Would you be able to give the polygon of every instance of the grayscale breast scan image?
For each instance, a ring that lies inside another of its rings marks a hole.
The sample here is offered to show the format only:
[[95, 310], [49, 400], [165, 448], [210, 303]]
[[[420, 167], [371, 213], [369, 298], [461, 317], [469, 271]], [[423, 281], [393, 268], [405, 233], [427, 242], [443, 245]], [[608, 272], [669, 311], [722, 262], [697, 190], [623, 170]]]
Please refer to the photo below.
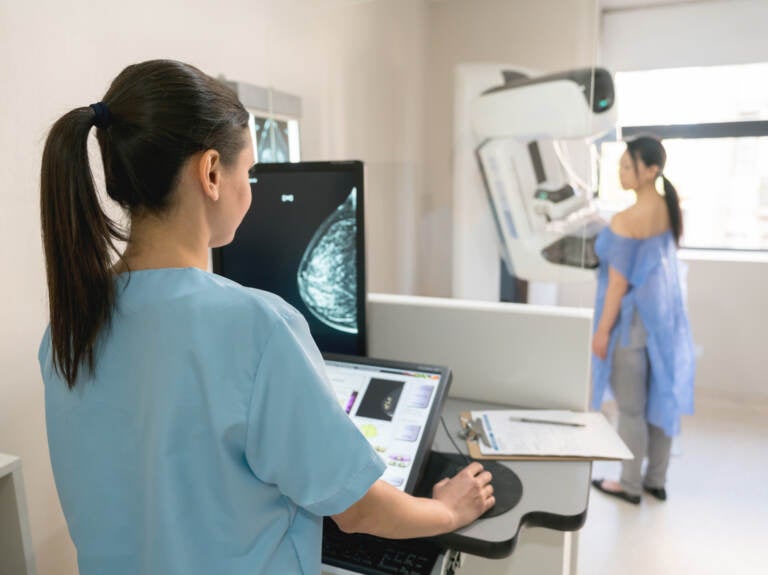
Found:
[[304, 162], [294, 163], [256, 164], [251, 173], [252, 204], [232, 243], [214, 251], [214, 271], [246, 286], [262, 289], [279, 295], [303, 314], [321, 351], [354, 355], [366, 355], [365, 318], [365, 289], [363, 229], [363, 174], [361, 162]]
[[338, 330], [354, 334], [358, 333], [356, 301], [357, 274], [356, 263], [356, 204], [357, 188], [353, 187], [346, 198], [321, 224], [315, 232], [301, 259], [297, 275], [297, 281], [301, 300], [315, 317], [327, 325]]

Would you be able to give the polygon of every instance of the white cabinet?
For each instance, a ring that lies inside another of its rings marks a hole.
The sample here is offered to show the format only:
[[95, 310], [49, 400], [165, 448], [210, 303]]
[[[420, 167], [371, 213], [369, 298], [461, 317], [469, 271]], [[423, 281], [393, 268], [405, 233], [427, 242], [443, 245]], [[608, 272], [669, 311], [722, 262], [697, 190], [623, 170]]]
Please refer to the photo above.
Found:
[[27, 512], [25, 492], [22, 478], [21, 461], [18, 457], [6, 454], [0, 453], [0, 575], [36, 575]]

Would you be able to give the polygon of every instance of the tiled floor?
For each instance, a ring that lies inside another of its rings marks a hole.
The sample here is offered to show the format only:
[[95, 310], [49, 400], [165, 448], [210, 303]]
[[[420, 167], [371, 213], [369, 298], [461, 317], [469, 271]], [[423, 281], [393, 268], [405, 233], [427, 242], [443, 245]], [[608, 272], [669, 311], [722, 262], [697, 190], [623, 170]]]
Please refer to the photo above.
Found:
[[[580, 533], [579, 556], [579, 575], [619, 574], [624, 575], [685, 574], [705, 575], [712, 574], [747, 575], [768, 574], [768, 400], [736, 400], [699, 392], [697, 396], [697, 413], [683, 420], [683, 434], [674, 442], [667, 489], [670, 498], [664, 504], [646, 496], [639, 508], [591, 490], [588, 522]], [[618, 478], [618, 463], [596, 463], [593, 468], [595, 477]]]

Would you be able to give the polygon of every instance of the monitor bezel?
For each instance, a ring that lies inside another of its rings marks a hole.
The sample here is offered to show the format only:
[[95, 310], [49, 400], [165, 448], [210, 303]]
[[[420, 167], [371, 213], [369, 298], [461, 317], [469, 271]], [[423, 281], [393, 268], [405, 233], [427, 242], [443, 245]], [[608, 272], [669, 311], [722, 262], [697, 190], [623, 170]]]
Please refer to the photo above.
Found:
[[[364, 216], [365, 212], [364, 163], [358, 160], [347, 160], [345, 161], [323, 161], [287, 163], [256, 163], [251, 170], [252, 174], [273, 174], [278, 173], [295, 174], [309, 172], [348, 172], [354, 176], [358, 192], [357, 197], [356, 223], [358, 231], [356, 241], [356, 263], [358, 275], [357, 298], [358, 335], [356, 343], [355, 355], [363, 357], [367, 356], [368, 350], [367, 297], [367, 270], [366, 265]], [[227, 245], [212, 249], [212, 268], [214, 273], [227, 277], [222, 268]], [[252, 182], [250, 192], [255, 193]]]
[[324, 360], [374, 367], [380, 367], [410, 371], [417, 371], [438, 374], [439, 378], [435, 393], [433, 404], [424, 426], [424, 432], [419, 443], [413, 465], [416, 473], [411, 473], [404, 489], [405, 493], [412, 494], [423, 475], [425, 464], [431, 450], [452, 381], [452, 373], [449, 367], [410, 362], [328, 353], [322, 353]]

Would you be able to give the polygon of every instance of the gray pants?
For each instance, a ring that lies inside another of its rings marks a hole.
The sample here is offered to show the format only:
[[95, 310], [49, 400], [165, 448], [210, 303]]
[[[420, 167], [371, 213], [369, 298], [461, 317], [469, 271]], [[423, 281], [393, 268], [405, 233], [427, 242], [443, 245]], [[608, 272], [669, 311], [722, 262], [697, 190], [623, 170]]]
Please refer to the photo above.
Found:
[[[634, 455], [634, 460], [622, 462], [621, 485], [628, 494], [639, 495], [643, 485], [654, 488], [665, 488], [666, 475], [669, 462], [672, 438], [667, 436], [661, 429], [647, 422], [645, 418], [650, 372], [650, 367], [646, 345], [646, 331], [636, 311], [632, 321], [628, 345], [623, 348], [621, 340], [617, 341], [614, 351], [610, 382], [619, 410], [618, 433]], [[644, 481], [642, 477], [642, 464], [647, 455], [648, 461]]]

